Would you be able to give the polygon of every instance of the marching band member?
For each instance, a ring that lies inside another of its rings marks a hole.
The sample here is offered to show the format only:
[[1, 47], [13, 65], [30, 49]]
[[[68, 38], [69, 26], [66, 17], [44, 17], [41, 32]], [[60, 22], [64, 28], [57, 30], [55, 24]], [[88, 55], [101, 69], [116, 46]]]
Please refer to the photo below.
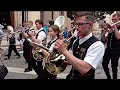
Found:
[[[103, 31], [101, 39], [102, 39], [102, 42], [106, 44], [106, 48], [102, 63], [103, 68], [105, 73], [107, 77], [107, 79], [111, 79], [111, 77], [109, 71], [108, 65], [111, 59], [112, 73], [113, 79], [117, 79], [117, 75], [118, 69], [117, 71], [119, 56], [120, 58], [120, 23], [116, 24], [112, 26], [110, 26], [110, 25], [106, 23], [106, 25], [104, 27], [104, 31]], [[120, 19], [120, 14], [115, 14], [112, 16], [112, 20], [114, 24], [115, 23], [119, 21]]]
[[[59, 37], [59, 35], [60, 31], [58, 26], [56, 25], [51, 25], [49, 28], [48, 35], [50, 35], [50, 41], [47, 46], [47, 48], [51, 51], [52, 51], [56, 41]], [[50, 74], [46, 69], [44, 66], [43, 74], [42, 78], [45, 79], [56, 79], [57, 75]], [[47, 57], [49, 53], [50, 52], [45, 51], [47, 50], [42, 49], [42, 51], [44, 55], [44, 57]]]
[[7, 60], [11, 58], [10, 57], [12, 52], [12, 49], [16, 54], [18, 57], [15, 59], [17, 59], [21, 57], [16, 48], [16, 41], [15, 32], [12, 30], [14, 30], [12, 26], [7, 26], [8, 33], [7, 37], [7, 41], [9, 41], [8, 54], [9, 55], [5, 55], [8, 57], [3, 60]]
[[23, 28], [26, 29], [24, 34], [22, 31], [23, 35], [24, 38], [25, 36], [25, 39], [23, 43], [23, 56], [28, 64], [28, 67], [23, 71], [26, 72], [32, 71], [32, 63], [31, 65], [32, 61], [32, 60], [31, 56], [32, 58], [31, 51], [31, 47], [32, 47], [27, 39], [27, 37], [26, 37], [28, 33], [28, 32], [32, 31], [33, 35], [34, 34], [33, 23], [32, 21], [27, 21], [26, 24], [27, 25]]
[[[28, 35], [28, 36], [31, 40], [32, 41], [38, 43], [43, 43], [44, 46], [46, 46], [46, 40], [47, 36], [45, 31], [43, 29], [43, 21], [38, 19], [35, 21], [36, 26], [38, 30], [38, 32], [35, 37], [33, 34], [34, 33], [29, 32]], [[32, 66], [37, 74], [38, 75], [37, 79], [41, 79], [42, 77], [43, 66], [42, 65], [42, 60], [40, 61], [36, 61], [32, 56]], [[37, 63], [37, 64], [36, 65], [36, 63]]]
[[72, 68], [68, 76], [67, 75], [67, 79], [94, 79], [95, 77], [95, 70], [97, 67], [104, 54], [104, 46], [102, 42], [100, 41], [93, 35], [92, 34], [91, 30], [93, 26], [94, 20], [95, 20], [93, 15], [90, 13], [92, 12], [84, 11], [79, 12], [79, 10], [76, 14], [75, 21], [76, 19], [76, 29], [78, 32], [77, 34], [79, 38], [76, 39], [73, 43], [72, 49], [73, 53], [73, 54], [67, 50], [65, 45], [63, 43], [65, 42], [62, 40], [58, 39], [55, 44], [54, 48], [56, 49], [65, 56], [67, 60], [72, 66]]

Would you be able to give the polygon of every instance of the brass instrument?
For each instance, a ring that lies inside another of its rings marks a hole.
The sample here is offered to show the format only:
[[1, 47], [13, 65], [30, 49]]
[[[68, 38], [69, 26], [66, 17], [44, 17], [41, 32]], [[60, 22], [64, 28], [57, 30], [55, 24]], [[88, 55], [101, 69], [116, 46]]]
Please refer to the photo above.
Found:
[[[32, 49], [33, 58], [37, 61], [39, 61], [43, 60], [44, 56], [44, 55], [41, 50], [39, 46], [35, 45], [35, 43], [33, 43], [32, 46], [33, 46]], [[42, 43], [43, 43], [43, 46], [46, 46], [46, 39], [47, 39], [46, 37]]]
[[[52, 50], [54, 51], [50, 52], [45, 61], [46, 70], [50, 73], [54, 75], [56, 75], [62, 72], [66, 69], [67, 65], [65, 62], [66, 59], [64, 55], [60, 53], [56, 50]], [[70, 39], [75, 36], [77, 33], [77, 31], [74, 35], [73, 33], [73, 36], [72, 35], [69, 39], [65, 40], [64, 41], [64, 45], [65, 43], [66, 47]]]
[[[45, 50], [49, 52], [49, 54], [45, 59], [45, 66], [47, 71], [51, 74], [56, 75], [62, 72], [66, 69], [67, 65], [65, 62], [66, 59], [64, 55], [60, 53], [56, 50], [55, 49], [52, 51], [51, 51], [47, 48], [40, 44], [30, 41], [32, 45], [33, 43], [34, 45], [40, 47], [38, 48], [43, 48]], [[66, 40], [65, 38], [64, 43], [67, 47], [67, 45], [70, 39], [74, 37], [74, 36], [78, 34], [76, 33], [78, 32], [74, 33], [71, 37]]]
[[[120, 21], [115, 22], [117, 23], [110, 24], [106, 23], [104, 26], [104, 28], [106, 31], [105, 37], [106, 36], [107, 36], [109, 32], [113, 32], [114, 29], [113, 26], [119, 23], [120, 23]], [[101, 34], [104, 35], [104, 33]]]
[[[38, 47], [31, 43], [32, 42], [29, 38], [28, 36], [26, 39], [30, 44], [32, 47], [32, 52], [33, 58], [37, 61], [44, 59], [43, 58], [42, 52], [40, 51], [40, 47]], [[28, 33], [29, 32], [29, 28], [27, 27], [23, 27], [20, 25], [18, 25], [16, 29], [17, 29], [18, 32], [24, 32]], [[45, 42], [44, 41], [44, 43], [45, 43]], [[44, 45], [44, 44], [43, 43], [43, 45]]]
[[[36, 61], [40, 61], [43, 60], [44, 56], [39, 46], [33, 46], [33, 47], [32, 51], [33, 57]], [[65, 17], [61, 15], [62, 16], [60, 16], [57, 18], [56, 19], [54, 25], [57, 25], [61, 30], [61, 28], [64, 24], [65, 20]], [[47, 41], [46, 43], [47, 39], [46, 37], [42, 42], [43, 46], [47, 46], [46, 45]], [[34, 44], [33, 43], [33, 45], [34, 45]]]
[[57, 17], [54, 23], [54, 25], [57, 25], [61, 31], [63, 24], [64, 26], [65, 18], [65, 17], [61, 15], [60, 17], [59, 15], [58, 19]]
[[115, 22], [117, 23], [110, 24], [106, 23], [105, 25], [107, 25], [108, 29], [112, 29], [113, 26], [119, 23], [120, 23], [120, 21]]
[[116, 21], [118, 22], [111, 24], [111, 26], [113, 26], [119, 23], [120, 23], [120, 21]]

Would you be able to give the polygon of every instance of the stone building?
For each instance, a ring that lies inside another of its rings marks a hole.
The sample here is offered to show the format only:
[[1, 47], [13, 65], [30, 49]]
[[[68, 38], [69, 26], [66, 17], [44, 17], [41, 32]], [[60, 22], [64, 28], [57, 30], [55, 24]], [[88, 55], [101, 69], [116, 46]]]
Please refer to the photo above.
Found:
[[[22, 24], [23, 21], [27, 21], [30, 20], [34, 22], [35, 22], [36, 19], [41, 19], [45, 22], [48, 23], [49, 20], [54, 20], [60, 15], [64, 15], [65, 17], [65, 26], [71, 27], [70, 26], [71, 21], [68, 17], [67, 19], [66, 12], [67, 11], [3, 11], [5, 12], [0, 12], [0, 22], [1, 20], [0, 24], [1, 23], [9, 25], [13, 25], [11, 26], [15, 27], [20, 24]], [[34, 25], [35, 27], [35, 24]]]
[[[32, 20], [34, 23], [36, 19], [41, 19], [45, 22], [48, 23], [49, 20], [54, 20], [60, 15], [64, 15], [65, 17], [65, 22], [64, 26], [68, 26], [69, 29], [71, 21], [68, 17], [67, 19], [66, 12], [67, 11], [0, 11], [0, 23], [2, 23], [6, 25], [7, 24], [8, 26], [8, 24], [13, 26], [14, 27], [15, 27], [20, 24], [22, 24], [23, 20], [24, 21]], [[113, 15], [106, 15], [106, 19], [105, 17], [106, 22], [111, 23], [111, 16]], [[94, 25], [94, 30], [99, 30], [99, 25], [100, 24], [96, 23]], [[35, 24], [34, 25], [35, 27]]]

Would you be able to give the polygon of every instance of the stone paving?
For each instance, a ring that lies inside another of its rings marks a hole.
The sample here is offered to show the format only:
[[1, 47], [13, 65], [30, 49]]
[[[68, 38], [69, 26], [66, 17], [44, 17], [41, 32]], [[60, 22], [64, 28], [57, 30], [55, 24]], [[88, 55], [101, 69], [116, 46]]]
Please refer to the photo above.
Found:
[[[9, 73], [8, 74], [5, 78], [6, 79], [33, 79], [37, 77], [36, 73], [35, 73], [33, 69], [31, 72], [24, 72], [24, 70], [27, 66], [27, 63], [26, 63], [24, 58], [23, 57], [22, 52], [21, 55], [22, 57], [18, 59], [17, 60], [14, 52], [12, 52], [10, 59], [11, 60], [4, 60], [5, 56], [3, 55], [6, 55], [8, 51], [8, 46], [4, 46], [4, 45], [8, 45], [8, 41], [7, 43], [6, 38], [7, 33], [5, 31], [4, 33], [4, 37], [1, 45], [5, 47], [1, 47], [3, 50], [4, 48], [4, 53], [1, 58], [2, 58], [4, 64], [8, 69]], [[60, 79], [64, 79], [69, 72], [71, 66], [69, 65], [63, 73], [58, 74], [57, 78]], [[19, 42], [18, 39], [16, 45], [19, 45]], [[18, 52], [19, 50], [19, 48], [21, 47], [17, 46]], [[1, 65], [1, 61], [0, 63]], [[18, 34], [17, 35], [18, 37]]]

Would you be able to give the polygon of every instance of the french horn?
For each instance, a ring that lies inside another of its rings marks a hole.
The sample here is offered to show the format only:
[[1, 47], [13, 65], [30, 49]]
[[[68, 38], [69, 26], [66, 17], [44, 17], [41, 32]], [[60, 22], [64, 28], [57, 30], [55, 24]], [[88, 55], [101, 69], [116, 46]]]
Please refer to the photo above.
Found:
[[[57, 51], [57, 50], [54, 49], [52, 52], [50, 52], [45, 61], [45, 66], [47, 71], [51, 74], [56, 75], [63, 72], [66, 68], [67, 66], [66, 61], [65, 63], [66, 59], [65, 56]], [[65, 40], [64, 39], [64, 43], [66, 46], [67, 47], [70, 39], [74, 37], [77, 33], [77, 32], [73, 34], [69, 39]]]
[[[51, 51], [47, 48], [42, 45], [31, 41], [31, 43], [49, 52], [49, 54], [45, 59], [45, 67], [47, 71], [51, 74], [56, 75], [63, 72], [66, 68], [67, 67], [67, 63], [65, 62], [66, 60], [65, 56], [59, 52], [55, 49], [52, 51]], [[66, 48], [69, 42], [69, 39], [70, 41], [72, 37], [73, 38], [76, 34], [77, 36], [77, 32], [75, 33], [69, 38], [64, 40], [64, 44], [66, 45]]]
[[[38, 46], [34, 44], [32, 44], [33, 48], [32, 46], [32, 52], [33, 58], [37, 61], [42, 61], [44, 58], [44, 54], [42, 52], [41, 48]], [[46, 39], [42, 42], [44, 47], [45, 45], [46, 47]]]
[[[43, 60], [44, 56], [39, 46], [33, 46], [33, 47], [32, 51], [33, 57], [36, 61], [40, 61]], [[65, 19], [65, 17], [61, 15], [60, 17], [59, 15], [58, 19], [57, 17], [54, 23], [54, 25], [57, 25], [61, 31], [61, 27], [64, 25]], [[47, 39], [46, 41], [47, 37], [44, 41], [42, 41], [43, 46], [47, 46], [46, 45], [47, 41], [46, 43]]]

